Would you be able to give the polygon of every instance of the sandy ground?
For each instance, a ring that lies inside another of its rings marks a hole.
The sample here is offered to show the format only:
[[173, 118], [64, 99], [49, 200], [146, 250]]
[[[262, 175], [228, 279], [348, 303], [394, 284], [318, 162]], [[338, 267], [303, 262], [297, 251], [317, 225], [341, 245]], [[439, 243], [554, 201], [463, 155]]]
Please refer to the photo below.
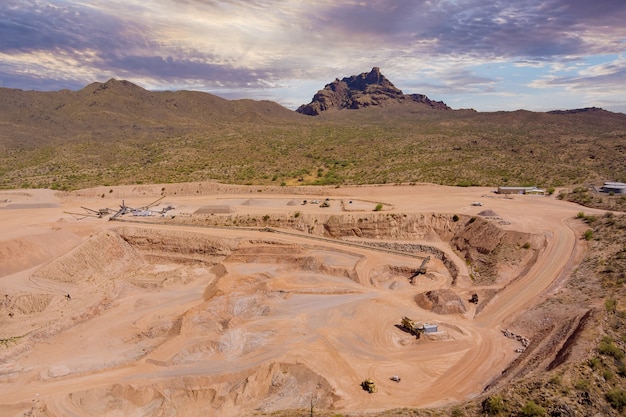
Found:
[[[429, 273], [412, 283], [400, 272], [417, 268], [420, 259], [324, 240], [312, 240], [303, 233], [281, 234], [238, 228], [191, 227], [178, 225], [121, 223], [91, 216], [87, 209], [118, 208], [122, 201], [134, 208], [151, 204], [166, 187], [116, 187], [82, 191], [62, 196], [48, 190], [0, 191], [0, 297], [5, 297], [0, 324], [0, 415], [15, 416], [38, 411], [42, 415], [208, 415], [233, 416], [258, 411], [308, 407], [309, 403], [346, 412], [369, 412], [401, 407], [435, 407], [478, 396], [518, 355], [519, 342], [501, 334], [524, 311], [535, 304], [565, 271], [574, 267], [581, 242], [571, 223], [581, 207], [549, 197], [521, 196], [502, 198], [487, 188], [455, 188], [429, 185], [331, 188], [280, 194], [248, 188], [220, 190], [214, 186], [190, 192], [182, 185], [152, 208], [156, 211], [171, 204], [168, 216], [186, 217], [203, 208], [251, 216], [301, 213], [309, 215], [371, 213], [378, 202], [388, 214], [444, 213], [474, 215], [487, 208], [497, 213], [505, 230], [521, 231], [545, 237], [547, 244], [530, 270], [500, 288], [495, 297], [477, 306], [466, 301], [473, 291], [467, 267], [448, 242], [429, 237], [420, 242], [442, 249], [460, 269], [455, 289], [467, 311], [453, 314], [439, 314], [416, 305], [415, 296], [430, 290], [451, 288], [451, 275], [437, 258], [429, 262]], [[182, 261], [180, 250], [151, 249], [147, 231], [210, 241], [221, 250], [204, 258]], [[398, 327], [403, 316], [438, 325], [438, 332], [417, 339]], [[142, 228], [142, 251], [137, 251], [116, 237], [119, 227], [132, 237], [134, 228]], [[367, 377], [378, 385], [378, 393], [369, 395], [359, 385]], [[326, 208], [301, 202], [327, 199], [332, 203]], [[401, 377], [400, 383], [390, 380], [392, 374]]]

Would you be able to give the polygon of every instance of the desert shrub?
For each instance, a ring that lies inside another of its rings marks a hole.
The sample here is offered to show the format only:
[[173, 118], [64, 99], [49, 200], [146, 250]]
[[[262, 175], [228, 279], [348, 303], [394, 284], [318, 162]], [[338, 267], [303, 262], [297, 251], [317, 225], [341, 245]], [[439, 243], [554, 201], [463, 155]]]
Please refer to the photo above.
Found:
[[[580, 391], [588, 391], [590, 387], [590, 384], [588, 380], [584, 379], [578, 379], [574, 384], [574, 388]], [[600, 363], [599, 359], [598, 361], [598, 365]], [[597, 359], [599, 358], [594, 358]]]
[[544, 416], [546, 411], [545, 408], [537, 404], [532, 401], [527, 401], [525, 405], [522, 408], [520, 414], [525, 417], [537, 417]]
[[530, 244], [531, 243], [527, 242], [523, 244], [522, 247], [524, 249], [528, 249], [530, 248]]
[[593, 230], [589, 229], [587, 229], [584, 233], [583, 238], [588, 241], [592, 239], [593, 237]]
[[456, 407], [451, 410], [451, 417], [461, 417], [464, 415], [462, 409], [458, 408], [460, 407]]
[[614, 344], [613, 340], [608, 337], [604, 337], [600, 344], [598, 348], [599, 353], [604, 354], [602, 355], [610, 356], [619, 361], [621, 361], [624, 357], [624, 353], [618, 346]]
[[614, 389], [606, 393], [607, 400], [611, 406], [621, 412], [626, 406], [626, 391], [619, 389]]
[[596, 356], [593, 357], [587, 360], [587, 362], [591, 369], [596, 370], [601, 366], [601, 359]]
[[452, 219], [454, 222], [458, 222], [459, 218], [459, 216], [455, 214], [456, 215], [453, 215]]
[[384, 206], [380, 203], [378, 203], [375, 208], [374, 211], [381, 211], [383, 207]]
[[606, 300], [605, 299], [604, 307], [605, 305], [605, 310], [609, 313], [615, 313], [616, 311], [617, 304], [617, 300], [611, 298]]
[[499, 395], [494, 395], [485, 399], [482, 404], [482, 409], [485, 414], [495, 416], [506, 411], [506, 407], [503, 398]]
[[562, 378], [558, 375], [554, 375], [550, 378], [549, 383], [552, 385], [556, 386], [560, 386], [562, 383]]

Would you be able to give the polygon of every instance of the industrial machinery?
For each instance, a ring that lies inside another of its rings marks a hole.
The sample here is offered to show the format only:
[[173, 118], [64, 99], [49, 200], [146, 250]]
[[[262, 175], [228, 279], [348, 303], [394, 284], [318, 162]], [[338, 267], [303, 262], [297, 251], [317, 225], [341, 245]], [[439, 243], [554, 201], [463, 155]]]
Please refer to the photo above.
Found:
[[362, 388], [370, 393], [376, 393], [378, 390], [377, 386], [375, 385], [374, 381], [369, 378], [360, 383]]
[[409, 318], [405, 316], [402, 319], [401, 325], [405, 330], [414, 335], [418, 338], [420, 338], [421, 333], [425, 332], [424, 331], [424, 327], [423, 325], [419, 323], [415, 323], [414, 321]]
[[420, 266], [413, 274], [410, 278], [410, 282], [413, 283], [415, 278], [420, 275], [422, 274], [426, 274], [427, 271], [426, 266], [430, 260], [430, 256], [427, 256], [422, 262]]

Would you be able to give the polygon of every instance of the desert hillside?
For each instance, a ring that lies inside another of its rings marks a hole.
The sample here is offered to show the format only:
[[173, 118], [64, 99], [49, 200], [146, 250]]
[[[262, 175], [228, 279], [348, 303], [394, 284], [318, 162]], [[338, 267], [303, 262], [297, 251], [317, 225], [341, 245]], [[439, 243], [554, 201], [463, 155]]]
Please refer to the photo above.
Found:
[[525, 111], [482, 113], [467, 109], [452, 110], [447, 105], [420, 94], [404, 94], [375, 68], [372, 72], [336, 80], [320, 91], [308, 105], [316, 116], [306, 116], [268, 101], [238, 100], [231, 101], [206, 93], [187, 91], [151, 92], [126, 81], [113, 80], [91, 84], [78, 91], [44, 92], [0, 89], [0, 188], [45, 188], [71, 190], [102, 185], [173, 183], [211, 180], [225, 183], [267, 185], [345, 185], [425, 182], [461, 186], [533, 185], [545, 188], [592, 184], [601, 185], [605, 180], [626, 181], [624, 138], [626, 134], [626, 115], [593, 108], [542, 113]]

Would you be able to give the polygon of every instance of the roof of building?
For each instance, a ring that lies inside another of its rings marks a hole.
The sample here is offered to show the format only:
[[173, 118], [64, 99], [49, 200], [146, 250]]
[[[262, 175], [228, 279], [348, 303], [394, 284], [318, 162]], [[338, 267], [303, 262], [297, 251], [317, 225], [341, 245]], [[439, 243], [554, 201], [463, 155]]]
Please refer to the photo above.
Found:
[[604, 188], [626, 188], [626, 183], [618, 182], [604, 182], [603, 187]]
[[536, 186], [532, 186], [528, 187], [529, 186], [500, 186], [497, 188], [507, 190], [536, 190], [537, 188]]

